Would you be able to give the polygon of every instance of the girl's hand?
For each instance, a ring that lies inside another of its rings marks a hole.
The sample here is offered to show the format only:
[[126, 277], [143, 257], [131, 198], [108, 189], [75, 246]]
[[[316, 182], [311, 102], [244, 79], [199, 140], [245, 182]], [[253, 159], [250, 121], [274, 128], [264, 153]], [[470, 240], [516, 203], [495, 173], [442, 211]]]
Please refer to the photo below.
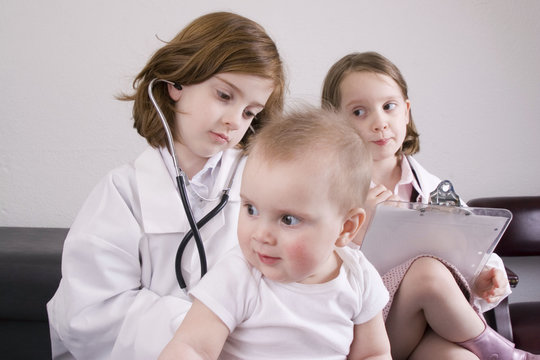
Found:
[[369, 189], [364, 205], [364, 209], [366, 212], [366, 218], [360, 230], [357, 235], [353, 241], [353, 242], [360, 246], [362, 242], [368, 227], [373, 217], [375, 211], [376, 205], [387, 200], [399, 200], [399, 198], [395, 195], [383, 185], [377, 185], [374, 187]]
[[503, 271], [495, 268], [484, 268], [477, 278], [473, 287], [473, 293], [477, 296], [483, 299], [489, 303], [496, 302], [499, 298], [505, 294], [505, 290], [508, 285], [508, 281]]
[[369, 189], [365, 203], [365, 209], [368, 214], [373, 213], [375, 209], [376, 205], [387, 200], [399, 200], [399, 198], [395, 195], [383, 185], [379, 184], [374, 187]]

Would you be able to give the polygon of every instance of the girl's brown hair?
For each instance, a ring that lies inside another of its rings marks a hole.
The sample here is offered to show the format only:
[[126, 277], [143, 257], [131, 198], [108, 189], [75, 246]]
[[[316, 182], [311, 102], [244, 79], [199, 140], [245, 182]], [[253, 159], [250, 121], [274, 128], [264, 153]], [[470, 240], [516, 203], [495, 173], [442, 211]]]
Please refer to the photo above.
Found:
[[[341, 84], [346, 75], [355, 72], [365, 71], [372, 72], [388, 76], [394, 80], [400, 88], [404, 99], [408, 101], [408, 89], [407, 84], [399, 69], [388, 59], [376, 52], [365, 52], [363, 53], [351, 53], [342, 58], [331, 67], [326, 76], [323, 87], [322, 94], [322, 106], [326, 108], [331, 108], [340, 109], [341, 101]], [[412, 155], [416, 153], [420, 150], [419, 137], [411, 112], [409, 112], [409, 122], [406, 129], [406, 135], [402, 145], [401, 152], [406, 155]]]
[[[182, 85], [189, 85], [201, 83], [219, 73], [232, 72], [247, 74], [270, 79], [274, 81], [274, 89], [268, 100], [264, 109], [252, 122], [252, 126], [255, 130], [261, 127], [268, 117], [269, 112], [282, 111], [285, 82], [282, 62], [275, 44], [260, 25], [251, 20], [236, 14], [225, 12], [217, 12], [201, 16], [193, 21], [164, 46], [155, 52], [146, 65], [133, 81], [135, 93], [131, 95], [122, 94], [119, 100], [134, 101], [133, 110], [134, 126], [140, 135], [147, 139], [148, 143], [155, 147], [166, 146], [166, 135], [159, 117], [148, 96], [148, 84], [155, 78], [163, 79]], [[167, 120], [173, 134], [175, 134], [175, 116], [174, 101], [170, 98], [166, 83], [160, 82], [155, 84], [153, 93]], [[244, 147], [250, 134], [249, 130], [241, 141], [239, 146]]]

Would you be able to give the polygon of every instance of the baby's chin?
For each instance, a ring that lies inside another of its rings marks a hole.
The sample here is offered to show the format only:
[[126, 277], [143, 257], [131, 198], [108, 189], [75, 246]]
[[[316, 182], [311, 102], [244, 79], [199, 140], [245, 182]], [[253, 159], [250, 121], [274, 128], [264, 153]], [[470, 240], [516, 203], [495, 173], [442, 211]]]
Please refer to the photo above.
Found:
[[288, 276], [283, 274], [278, 274], [277, 275], [275, 271], [271, 271], [268, 269], [261, 269], [261, 267], [257, 267], [258, 269], [266, 279], [276, 282], [281, 283], [285, 283], [301, 282], [301, 278], [300, 281], [295, 280], [297, 279], [292, 279]]

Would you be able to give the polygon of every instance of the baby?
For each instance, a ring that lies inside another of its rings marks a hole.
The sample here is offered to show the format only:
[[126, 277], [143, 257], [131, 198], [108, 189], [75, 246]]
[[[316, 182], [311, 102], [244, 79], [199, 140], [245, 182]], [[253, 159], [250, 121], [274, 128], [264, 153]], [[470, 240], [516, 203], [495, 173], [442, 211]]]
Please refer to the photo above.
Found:
[[364, 203], [371, 179], [371, 157], [358, 133], [353, 126], [333, 112], [309, 108], [274, 119], [265, 126], [250, 145], [241, 185], [241, 206], [238, 225], [239, 246], [227, 254], [201, 281], [190, 293], [195, 301], [174, 337], [164, 350], [160, 359], [261, 359], [265, 358], [294, 359], [391, 359], [390, 348], [383, 321], [382, 310], [388, 300], [388, 294], [377, 272], [360, 251], [346, 246], [355, 238], [365, 219]]

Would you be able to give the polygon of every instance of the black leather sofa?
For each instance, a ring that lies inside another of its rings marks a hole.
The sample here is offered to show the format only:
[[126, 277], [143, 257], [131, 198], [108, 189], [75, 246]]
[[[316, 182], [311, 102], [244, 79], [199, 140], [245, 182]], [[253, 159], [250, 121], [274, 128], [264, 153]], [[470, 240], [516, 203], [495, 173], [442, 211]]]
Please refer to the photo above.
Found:
[[51, 359], [50, 340], [46, 309], [45, 305], [53, 295], [58, 285], [61, 275], [61, 255], [63, 245], [68, 229], [59, 228], [0, 227], [0, 358], [8, 360], [25, 359]]
[[[63, 243], [69, 229], [59, 228], [0, 227], [0, 358], [9, 360], [22, 359], [51, 359], [49, 330], [45, 305], [55, 292], [61, 277], [61, 256]], [[467, 203], [471, 206], [494, 207], [507, 208], [513, 212], [514, 218], [496, 250], [511, 264], [512, 269], [520, 268], [517, 275], [522, 279], [518, 287], [523, 286], [525, 275], [535, 277], [529, 285], [533, 287], [536, 294], [540, 294], [540, 285], [535, 274], [540, 274], [540, 196], [538, 197], [515, 197], [487, 199], [476, 199]], [[521, 348], [537, 352], [540, 346], [540, 298], [533, 298], [524, 303], [510, 304], [511, 325], [513, 329], [513, 339]], [[522, 250], [526, 252], [527, 258], [512, 257], [508, 255], [518, 255]], [[510, 295], [511, 302], [514, 295]]]
[[516, 344], [517, 347], [536, 354], [540, 354], [540, 280], [540, 218], [540, 196], [522, 196], [520, 197], [493, 197], [472, 199], [467, 202], [468, 206], [477, 207], [502, 208], [510, 210], [513, 214], [513, 218], [495, 250], [504, 260], [507, 270], [510, 283], [514, 288], [512, 294], [497, 306], [492, 314], [491, 325], [501, 334]]

